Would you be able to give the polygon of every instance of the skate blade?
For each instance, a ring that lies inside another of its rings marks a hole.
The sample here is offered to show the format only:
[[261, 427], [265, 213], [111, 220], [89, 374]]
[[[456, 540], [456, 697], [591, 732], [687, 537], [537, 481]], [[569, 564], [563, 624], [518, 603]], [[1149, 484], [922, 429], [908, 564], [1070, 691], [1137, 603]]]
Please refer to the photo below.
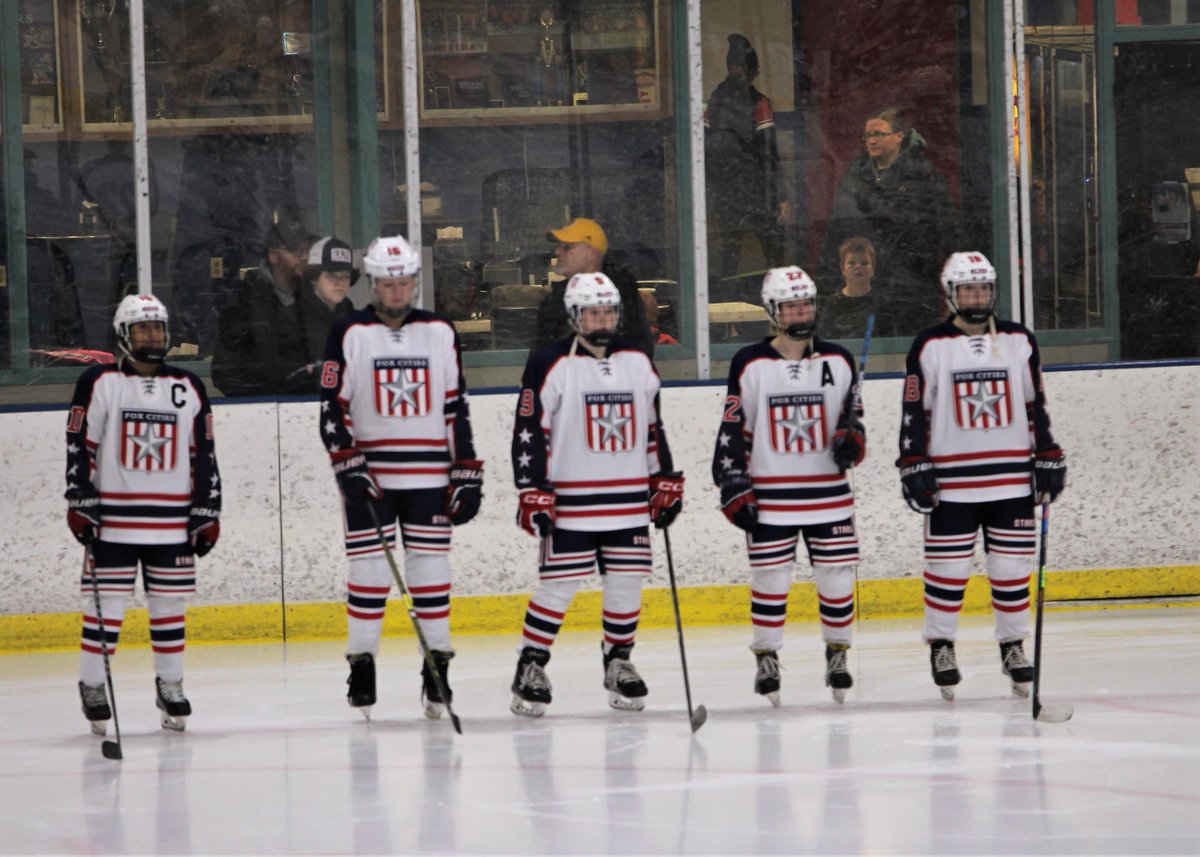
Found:
[[943, 699], [947, 701], [954, 701], [955, 697], [955, 686], [940, 686], [939, 690]]
[[442, 703], [431, 702], [426, 700], [423, 706], [424, 715], [427, 719], [434, 720], [440, 720], [443, 716], [446, 710], [446, 706]]
[[1023, 699], [1027, 699], [1030, 695], [1031, 683], [1024, 683], [1012, 682], [1011, 689], [1013, 696]]
[[842, 688], [831, 689], [833, 700], [839, 704], [844, 704], [846, 693], [846, 689]]
[[780, 691], [774, 691], [763, 694], [759, 694], [770, 702], [773, 707], [778, 708], [781, 704], [781, 700]]
[[172, 716], [163, 712], [160, 716], [160, 721], [162, 728], [173, 731], [184, 732], [186, 727], [187, 716]]
[[517, 715], [536, 718], [544, 715], [547, 703], [526, 701], [518, 695], [514, 695], [513, 699], [510, 705], [510, 711]]
[[102, 736], [106, 736], [106, 727], [107, 721], [89, 721], [90, 728], [92, 735]]
[[610, 707], [616, 710], [629, 711], [640, 711], [644, 709], [645, 705], [644, 699], [626, 697], [615, 691], [610, 691], [609, 696], [609, 703]]

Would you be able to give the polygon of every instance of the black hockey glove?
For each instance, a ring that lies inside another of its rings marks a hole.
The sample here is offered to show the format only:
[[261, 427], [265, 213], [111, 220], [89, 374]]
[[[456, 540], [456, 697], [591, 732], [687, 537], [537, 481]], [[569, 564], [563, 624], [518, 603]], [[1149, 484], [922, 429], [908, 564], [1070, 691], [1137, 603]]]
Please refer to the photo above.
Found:
[[861, 463], [865, 459], [866, 449], [865, 427], [857, 418], [851, 417], [846, 427], [840, 429], [835, 432], [831, 446], [834, 462], [842, 472]]
[[479, 460], [462, 460], [453, 463], [449, 471], [449, 484], [446, 491], [444, 510], [452, 525], [458, 526], [467, 523], [475, 517], [479, 510], [482, 500], [483, 462]]
[[680, 472], [668, 472], [664, 471], [650, 477], [649, 483], [650, 489], [649, 503], [651, 520], [659, 530], [670, 526], [682, 510], [683, 503], [684, 475]]
[[100, 528], [100, 500], [98, 492], [91, 486], [74, 491], [75, 496], [68, 498], [67, 522], [74, 536], [80, 544], [89, 545], [97, 540]]
[[365, 456], [361, 451], [353, 448], [331, 455], [334, 473], [345, 502], [351, 506], [365, 506], [370, 499], [380, 499], [382, 492], [369, 470]]
[[188, 528], [189, 539], [196, 557], [203, 557], [208, 554], [217, 543], [220, 533], [219, 510], [205, 507], [195, 506], [190, 509]]
[[1034, 460], [1034, 482], [1037, 502], [1053, 503], [1065, 488], [1067, 465], [1065, 455], [1059, 445], [1055, 444], [1035, 453]]
[[535, 536], [547, 537], [552, 532], [556, 517], [555, 502], [555, 495], [552, 488], [543, 482], [537, 485], [521, 489], [519, 493], [519, 504], [517, 514], [517, 523], [524, 530]]
[[751, 532], [757, 524], [758, 516], [758, 508], [749, 477], [739, 471], [727, 475], [721, 486], [721, 497], [722, 511], [730, 522], [746, 532]]
[[915, 511], [925, 515], [931, 514], [938, 501], [938, 488], [934, 472], [933, 462], [924, 456], [898, 459], [903, 496], [910, 507]]

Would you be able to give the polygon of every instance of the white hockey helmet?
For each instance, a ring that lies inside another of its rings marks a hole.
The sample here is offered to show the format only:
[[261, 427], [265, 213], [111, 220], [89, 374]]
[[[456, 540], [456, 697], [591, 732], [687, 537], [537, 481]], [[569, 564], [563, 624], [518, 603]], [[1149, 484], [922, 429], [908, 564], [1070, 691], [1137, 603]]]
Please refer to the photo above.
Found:
[[616, 311], [616, 325], [620, 322], [621, 300], [619, 291], [608, 275], [598, 272], [576, 274], [568, 281], [563, 297], [569, 323], [573, 330], [593, 345], [602, 346], [607, 345], [611, 340], [616, 330], [598, 331], [584, 334], [581, 327], [583, 310], [592, 307], [614, 307]]
[[[809, 339], [815, 330], [817, 317], [816, 311], [817, 288], [813, 280], [804, 270], [796, 265], [770, 269], [764, 276], [761, 295], [763, 305], [771, 321], [791, 339]], [[792, 324], [784, 328], [779, 323], [778, 312], [781, 305], [793, 301], [811, 299], [814, 305], [814, 314], [811, 322], [802, 324]]]
[[[982, 324], [994, 313], [996, 302], [996, 273], [993, 266], [983, 253], [976, 251], [953, 253], [944, 264], [941, 274], [941, 284], [951, 309], [970, 324]], [[961, 310], [958, 304], [957, 286], [969, 283], [987, 284], [991, 286], [991, 299], [986, 307]]]
[[[159, 363], [163, 361], [169, 345], [168, 313], [166, 307], [158, 298], [148, 294], [131, 294], [123, 298], [118, 305], [113, 320], [113, 327], [120, 350], [131, 359], [145, 363]], [[131, 344], [130, 333], [133, 325], [142, 322], [158, 322], [162, 324], [164, 336], [164, 346], [160, 349], [141, 348], [134, 350]]]
[[[377, 280], [417, 276], [421, 268], [420, 255], [403, 236], [378, 237], [371, 242], [362, 261], [362, 268], [367, 277], [371, 290], [372, 301], [378, 310], [384, 311], [378, 296], [376, 285]], [[418, 280], [414, 288], [410, 305], [398, 310], [387, 311], [388, 315], [405, 316], [418, 299], [420, 285]]]

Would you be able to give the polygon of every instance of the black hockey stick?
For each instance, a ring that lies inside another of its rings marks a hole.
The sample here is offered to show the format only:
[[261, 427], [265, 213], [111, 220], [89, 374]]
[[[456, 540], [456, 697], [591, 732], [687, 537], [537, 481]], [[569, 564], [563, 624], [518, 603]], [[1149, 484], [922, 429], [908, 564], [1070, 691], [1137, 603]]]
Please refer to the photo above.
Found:
[[102, 753], [107, 759], [118, 760], [123, 759], [123, 755], [115, 695], [110, 662], [110, 656], [106, 640], [106, 628], [102, 613], [97, 577], [93, 555], [92, 547], [89, 543], [85, 548], [84, 565], [91, 583], [97, 622], [99, 629], [99, 638], [114, 726], [116, 741], [104, 740], [101, 745]]
[[415, 631], [426, 663], [437, 685], [455, 731], [462, 735], [461, 723], [451, 706], [449, 689], [433, 657], [420, 625], [412, 598], [404, 582], [372, 502], [368, 497], [365, 504], [378, 535], [379, 541], [404, 602], [406, 609]]
[[1044, 607], [1044, 601], [1049, 502], [1043, 501], [1041, 511], [1039, 562], [1037, 585], [1037, 614], [1035, 624], [1034, 657], [1032, 692], [1032, 715], [1034, 719], [1044, 722], [1065, 722], [1073, 717], [1073, 706], [1066, 704], [1052, 704], [1043, 706], [1040, 700], [1040, 672], [1042, 660], [1042, 634]]
[[707, 720], [707, 712], [704, 705], [700, 705], [693, 709], [686, 655], [672, 554], [669, 533], [667, 528], [663, 528], [662, 532], [664, 539], [668, 572], [680, 653], [689, 719], [693, 733], [699, 730]]

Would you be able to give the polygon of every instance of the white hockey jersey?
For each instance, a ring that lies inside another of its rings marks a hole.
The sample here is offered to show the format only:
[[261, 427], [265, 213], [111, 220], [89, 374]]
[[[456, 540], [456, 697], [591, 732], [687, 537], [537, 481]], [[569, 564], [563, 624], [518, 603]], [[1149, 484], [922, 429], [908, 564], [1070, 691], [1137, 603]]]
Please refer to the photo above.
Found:
[[940, 499], [949, 502], [981, 502], [1025, 496], [1032, 493], [1032, 452], [1054, 446], [1045, 405], [1038, 351], [1033, 334], [1017, 322], [998, 321], [995, 342], [988, 333], [972, 337], [949, 321], [918, 334], [909, 352], [903, 396], [898, 465], [925, 456], [933, 461]]
[[396, 490], [444, 487], [448, 484], [448, 470], [452, 461], [476, 459], [457, 332], [446, 316], [414, 309], [399, 328], [389, 328], [369, 306], [346, 315], [332, 327], [322, 371], [321, 437], [331, 455], [356, 447], [365, 454], [372, 475], [383, 489]]
[[673, 469], [669, 450], [659, 417], [660, 379], [650, 358], [632, 345], [617, 338], [601, 360], [580, 347], [572, 357], [573, 336], [534, 352], [525, 369], [515, 420], [512, 447], [513, 477], [518, 488], [548, 484], [556, 494], [557, 528], [597, 533], [649, 525], [649, 475]]
[[211, 410], [204, 386], [192, 372], [163, 364], [152, 377], [142, 377], [121, 363], [91, 367], [79, 377], [67, 421], [67, 499], [79, 499], [97, 491], [100, 497], [101, 541], [131, 544], [176, 544], [186, 542], [190, 507], [221, 508], [221, 486], [214, 448]]
[[835, 343], [816, 339], [811, 350], [799, 361], [786, 360], [767, 340], [740, 349], [731, 363], [726, 400], [713, 459], [713, 478], [718, 487], [733, 475], [749, 474], [758, 508], [758, 521], [773, 525], [808, 525], [842, 520], [853, 515], [853, 496], [846, 476], [834, 462], [831, 446], [836, 430], [846, 426], [857, 376], [850, 352]]

